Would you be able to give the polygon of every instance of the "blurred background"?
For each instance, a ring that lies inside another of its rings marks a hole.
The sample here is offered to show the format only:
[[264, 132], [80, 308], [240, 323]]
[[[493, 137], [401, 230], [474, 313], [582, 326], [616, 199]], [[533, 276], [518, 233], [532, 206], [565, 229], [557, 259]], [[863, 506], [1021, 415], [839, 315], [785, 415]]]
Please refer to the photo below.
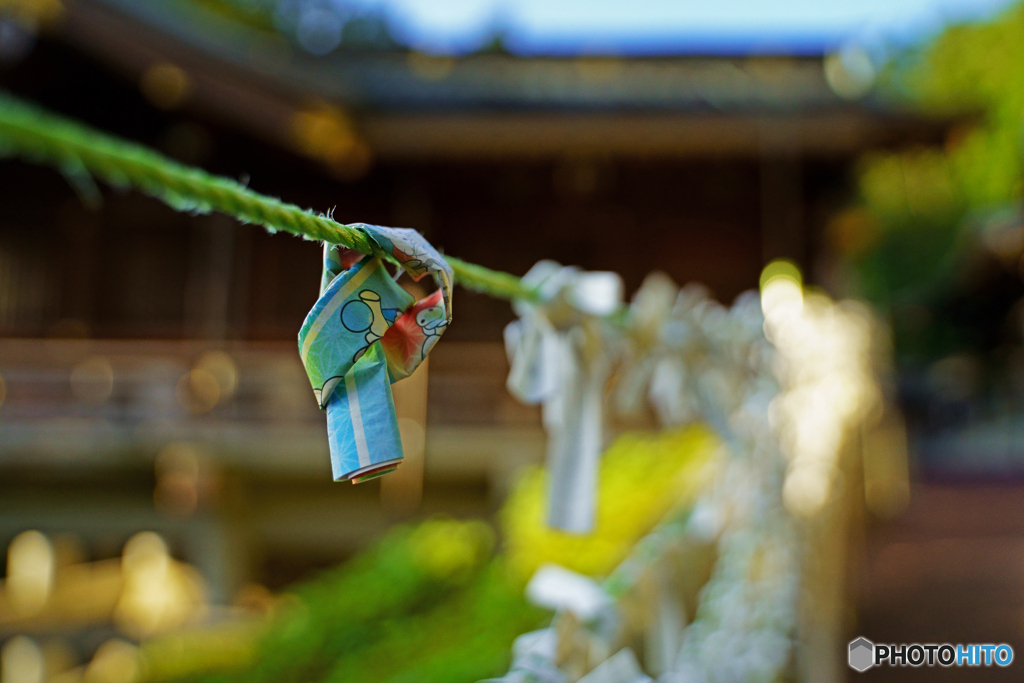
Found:
[[[910, 503], [870, 515], [850, 570], [850, 630], [879, 642], [1005, 642], [1024, 647], [1024, 409], [1024, 138], [1024, 11], [1005, 0], [703, 3], [495, 0], [0, 0], [0, 87], [175, 158], [341, 220], [416, 228], [434, 244], [469, 261], [521, 275], [540, 258], [620, 273], [631, 293], [651, 270], [707, 286], [722, 303], [757, 285], [763, 266], [781, 256], [799, 265], [806, 281], [836, 297], [863, 298], [891, 327], [895, 369], [892, 393], [906, 418], [912, 478]], [[8, 550], [0, 624], [3, 683], [38, 683], [65, 674], [114, 683], [136, 680], [124, 653], [150, 635], [270, 610], [282, 589], [357, 555], [396, 524], [446, 514], [459, 519], [491, 519], [503, 505], [522, 467], [543, 461], [545, 441], [539, 410], [516, 403], [503, 388], [508, 368], [500, 333], [513, 316], [508, 304], [461, 290], [454, 323], [421, 372], [395, 388], [408, 462], [396, 475], [357, 487], [331, 483], [325, 428], [296, 353], [294, 336], [319, 291], [320, 246], [237, 224], [227, 217], [179, 214], [155, 200], [16, 161], [0, 160], [0, 547]]]

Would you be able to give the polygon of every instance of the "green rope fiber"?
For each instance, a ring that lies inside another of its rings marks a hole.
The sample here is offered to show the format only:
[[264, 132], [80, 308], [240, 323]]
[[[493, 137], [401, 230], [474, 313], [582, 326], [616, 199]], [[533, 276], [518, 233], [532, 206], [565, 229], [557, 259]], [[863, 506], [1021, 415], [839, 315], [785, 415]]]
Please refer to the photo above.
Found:
[[[241, 221], [262, 226], [272, 232], [283, 231], [312, 240], [318, 240], [351, 248], [365, 254], [392, 257], [383, 253], [361, 232], [325, 216], [256, 192], [236, 181], [176, 162], [144, 146], [109, 135], [27, 103], [7, 94], [0, 93], [0, 156], [18, 156], [30, 162], [50, 165], [60, 169], [86, 201], [100, 196], [91, 178], [97, 178], [117, 188], [134, 188], [163, 201], [177, 210], [198, 213], [221, 212]], [[453, 269], [457, 282], [467, 288], [503, 299], [534, 298], [534, 292], [524, 286], [518, 277], [446, 256]]]

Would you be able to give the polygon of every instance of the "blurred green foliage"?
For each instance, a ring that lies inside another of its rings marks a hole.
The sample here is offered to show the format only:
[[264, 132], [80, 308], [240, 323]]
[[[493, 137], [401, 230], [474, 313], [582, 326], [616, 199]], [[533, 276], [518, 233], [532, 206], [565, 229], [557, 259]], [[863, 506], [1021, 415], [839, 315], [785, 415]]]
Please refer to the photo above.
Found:
[[711, 472], [719, 442], [706, 428], [696, 426], [654, 434], [625, 434], [612, 444], [601, 462], [599, 523], [592, 534], [581, 536], [552, 531], [544, 523], [546, 478], [538, 468], [527, 471], [501, 513], [505, 537], [504, 553], [495, 553], [495, 534], [485, 522], [430, 519], [414, 527], [398, 526], [370, 548], [343, 565], [290, 588], [264, 623], [230, 621], [206, 630], [170, 634], [142, 644], [147, 683], [468, 683], [504, 674], [509, 665], [512, 641], [520, 634], [543, 626], [552, 614], [532, 606], [524, 598], [525, 585], [536, 567], [553, 561], [594, 576], [605, 576], [627, 556], [636, 543], [673, 509], [690, 507]]
[[[181, 639], [158, 639], [143, 645], [149, 682], [178, 680], [208, 683], [307, 683], [335, 681], [449, 681], [462, 683], [503, 673], [508, 664], [509, 646], [516, 635], [539, 626], [549, 615], [525, 602], [522, 596], [524, 585], [493, 559], [494, 534], [486, 523], [433, 519], [414, 527], [397, 527], [370, 549], [341, 566], [289, 590], [262, 629], [229, 625], [225, 630], [235, 638], [220, 636], [224, 657], [221, 662], [198, 647], [180, 648]], [[247, 650], [249, 656], [240, 660], [236, 653]]]
[[[952, 122], [943, 144], [867, 155], [859, 170], [859, 206], [836, 217], [829, 228], [837, 251], [851, 267], [856, 292], [892, 314], [898, 353], [905, 358], [933, 359], [949, 353], [975, 350], [992, 343], [993, 333], [978, 331], [978, 326], [1002, 326], [1007, 310], [986, 310], [992, 320], [983, 320], [968, 310], [972, 296], [992, 288], [991, 278], [981, 273], [997, 261], [983, 250], [980, 237], [990, 216], [1018, 209], [1024, 192], [1024, 28], [1024, 5], [1017, 5], [988, 23], [952, 25], [930, 43], [893, 59], [882, 81], [881, 92], [918, 114]], [[1003, 287], [1019, 285], [1018, 263], [1007, 263]]]
[[590, 534], [580, 535], [549, 528], [545, 522], [547, 510], [547, 473], [539, 468], [526, 471], [506, 502], [502, 512], [506, 554], [510, 567], [519, 576], [528, 578], [543, 564], [554, 563], [590, 576], [607, 576], [632, 550], [635, 544], [673, 508], [689, 505], [706, 483], [720, 442], [711, 431], [702, 425], [693, 425], [682, 429], [668, 430], [656, 434], [626, 433], [614, 442], [602, 456], [595, 527]]

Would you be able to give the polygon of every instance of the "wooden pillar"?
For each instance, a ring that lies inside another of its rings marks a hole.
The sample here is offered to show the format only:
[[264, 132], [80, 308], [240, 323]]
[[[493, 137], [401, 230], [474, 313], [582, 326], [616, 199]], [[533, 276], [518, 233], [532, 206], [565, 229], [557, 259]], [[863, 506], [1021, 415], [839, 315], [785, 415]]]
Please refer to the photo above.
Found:
[[408, 513], [418, 508], [422, 500], [423, 490], [427, 403], [428, 373], [429, 358], [426, 358], [412, 375], [392, 385], [392, 389], [405, 459], [398, 470], [381, 478], [381, 499], [386, 508], [398, 513]]

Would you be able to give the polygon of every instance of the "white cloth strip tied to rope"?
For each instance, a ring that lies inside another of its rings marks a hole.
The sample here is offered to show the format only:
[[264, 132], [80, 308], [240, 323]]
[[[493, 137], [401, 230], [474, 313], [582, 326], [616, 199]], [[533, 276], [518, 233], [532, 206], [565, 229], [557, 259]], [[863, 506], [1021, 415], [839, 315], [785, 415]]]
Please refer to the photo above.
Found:
[[762, 331], [763, 322], [757, 295], [752, 292], [740, 296], [731, 310], [711, 299], [705, 287], [691, 284], [680, 289], [664, 274], [654, 273], [647, 277], [631, 302], [626, 319], [624, 363], [615, 387], [615, 406], [622, 415], [636, 414], [648, 401], [663, 426], [679, 426], [701, 418], [735, 451], [744, 450], [735, 440], [737, 434], [729, 422], [744, 399], [747, 386], [757, 372], [765, 342]]
[[[671, 561], [670, 540], [687, 538], [717, 545], [718, 557], [712, 575], [700, 593], [693, 622], [652, 610], [640, 635], [649, 675], [657, 675], [659, 683], [771, 683], [785, 677], [794, 663], [794, 647], [815, 628], [834, 628], [802, 615], [803, 565], [814, 546], [799, 518], [819, 514], [829, 499], [829, 488], [839, 475], [839, 460], [845, 438], [862, 424], [881, 399], [874, 373], [871, 330], [865, 313], [848, 303], [834, 304], [819, 293], [805, 296], [797, 282], [768, 283], [762, 297], [747, 292], [729, 309], [711, 300], [702, 288], [689, 286], [679, 290], [658, 276], [646, 280], [627, 312], [615, 349], [625, 360], [615, 387], [615, 407], [630, 413], [649, 399], [665, 425], [701, 418], [722, 435], [729, 452], [712, 486], [704, 492], [687, 519], [665, 523], [640, 542], [606, 586], [620, 616], [630, 596], [628, 588], [659, 569], [658, 562]], [[621, 631], [601, 645], [609, 654], [639, 634]], [[576, 683], [591, 683], [619, 667], [596, 667]], [[656, 585], [656, 603], [662, 605], [679, 597]], [[570, 666], [557, 662], [570, 683], [577, 678]], [[557, 631], [565, 620], [555, 620], [559, 649], [568, 635]], [[831, 436], [827, 439], [802, 439], [806, 434]], [[539, 679], [509, 677], [507, 683]], [[835, 515], [825, 524], [836, 525], [841, 516]], [[654, 646], [662, 648], [657, 657], [649, 656]]]
[[509, 672], [503, 677], [481, 681], [478, 683], [570, 683], [569, 679], [556, 664], [558, 644], [558, 635], [551, 627], [527, 633], [520, 636], [513, 643], [512, 663]]
[[549, 439], [547, 460], [549, 479], [547, 524], [551, 527], [575, 533], [588, 533], [594, 526], [598, 466], [603, 437], [603, 397], [615, 357], [615, 333], [603, 318], [617, 310], [622, 302], [622, 282], [617, 274], [609, 272], [586, 272], [549, 261], [540, 261], [523, 277], [523, 284], [539, 292], [537, 301], [515, 301], [514, 308], [520, 319], [506, 327], [505, 340], [511, 367], [507, 385], [510, 393], [527, 404], [543, 404], [543, 420]]
[[665, 273], [655, 272], [647, 276], [631, 301], [626, 318], [626, 328], [623, 364], [614, 392], [614, 404], [617, 411], [624, 415], [636, 415], [642, 411], [649, 388], [665, 355], [664, 333], [665, 325], [680, 295], [680, 288]]

